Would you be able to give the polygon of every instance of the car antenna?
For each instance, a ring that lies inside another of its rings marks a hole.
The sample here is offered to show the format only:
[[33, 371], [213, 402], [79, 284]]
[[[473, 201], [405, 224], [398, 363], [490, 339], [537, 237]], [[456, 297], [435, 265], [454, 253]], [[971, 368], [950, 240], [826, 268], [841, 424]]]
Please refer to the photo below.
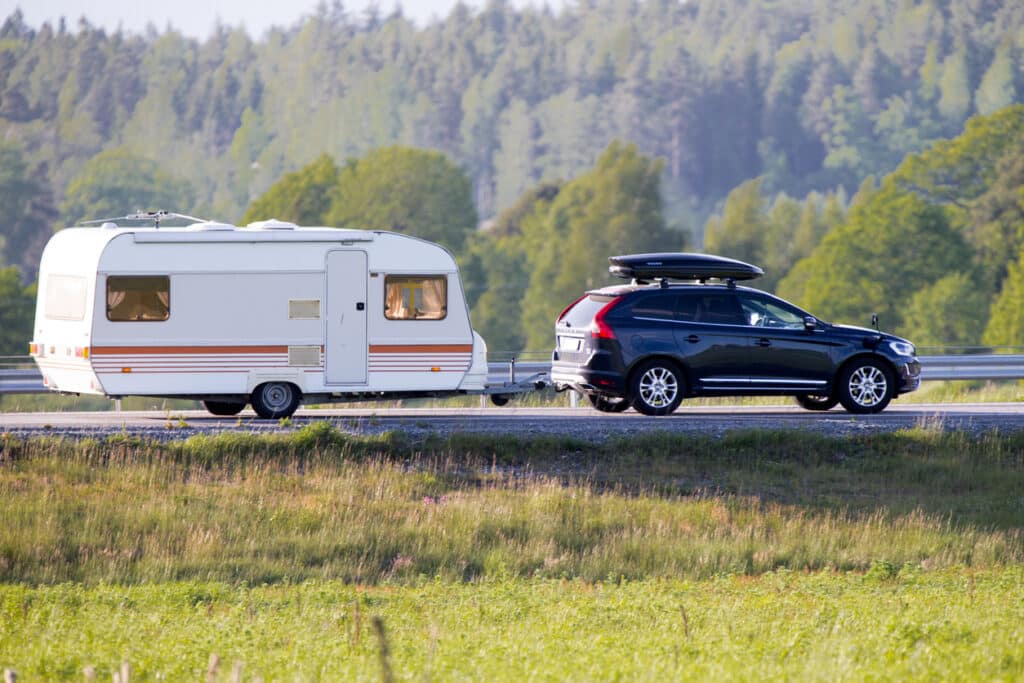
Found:
[[878, 318], [878, 314], [873, 312], [871, 319], [871, 325], [875, 328], [877, 332], [880, 332]]

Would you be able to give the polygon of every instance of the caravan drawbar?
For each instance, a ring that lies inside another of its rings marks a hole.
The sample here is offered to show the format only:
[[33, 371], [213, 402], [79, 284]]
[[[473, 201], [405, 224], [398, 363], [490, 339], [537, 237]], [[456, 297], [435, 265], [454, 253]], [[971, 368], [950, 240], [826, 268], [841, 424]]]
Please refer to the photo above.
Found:
[[489, 384], [486, 343], [472, 328], [458, 269], [452, 254], [439, 245], [407, 235], [384, 231], [307, 227], [269, 219], [242, 227], [200, 220], [185, 227], [159, 227], [158, 216], [155, 227], [124, 227], [124, 220], [62, 230], [52, 237], [42, 255], [31, 353], [51, 390], [65, 393], [198, 399], [215, 415], [235, 415], [249, 403], [262, 418], [289, 417], [300, 404], [489, 393], [499, 406], [511, 395], [544, 385], [543, 376], [516, 383]]

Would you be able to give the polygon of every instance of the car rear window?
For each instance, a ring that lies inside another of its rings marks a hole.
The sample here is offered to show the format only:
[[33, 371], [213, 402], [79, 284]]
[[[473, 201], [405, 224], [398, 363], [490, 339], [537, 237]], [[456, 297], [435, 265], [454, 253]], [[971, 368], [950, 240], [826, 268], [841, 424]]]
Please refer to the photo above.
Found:
[[612, 296], [593, 294], [589, 294], [581, 299], [564, 314], [558, 323], [562, 324], [566, 324], [570, 327], [577, 328], [585, 327], [589, 325], [597, 313], [606, 305], [616, 297]]

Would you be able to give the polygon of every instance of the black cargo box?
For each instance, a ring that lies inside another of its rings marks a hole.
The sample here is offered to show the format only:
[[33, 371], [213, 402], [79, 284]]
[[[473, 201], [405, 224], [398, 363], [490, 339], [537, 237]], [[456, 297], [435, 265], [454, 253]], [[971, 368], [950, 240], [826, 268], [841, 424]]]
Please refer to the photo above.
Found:
[[765, 273], [761, 268], [741, 261], [713, 255], [693, 253], [651, 253], [625, 255], [609, 257], [610, 264], [609, 271], [617, 277], [646, 281], [662, 279], [693, 281], [704, 281], [709, 279], [732, 280], [750, 280], [761, 276]]

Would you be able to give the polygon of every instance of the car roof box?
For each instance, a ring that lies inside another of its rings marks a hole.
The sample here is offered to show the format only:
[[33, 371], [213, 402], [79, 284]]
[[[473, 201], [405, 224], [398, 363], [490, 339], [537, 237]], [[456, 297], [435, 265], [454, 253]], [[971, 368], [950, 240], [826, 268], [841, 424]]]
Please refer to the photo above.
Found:
[[764, 272], [760, 267], [733, 259], [708, 254], [688, 253], [649, 253], [615, 256], [609, 258], [609, 271], [617, 277], [639, 281], [664, 280], [705, 281], [709, 279], [732, 280], [750, 280], [762, 276]]

